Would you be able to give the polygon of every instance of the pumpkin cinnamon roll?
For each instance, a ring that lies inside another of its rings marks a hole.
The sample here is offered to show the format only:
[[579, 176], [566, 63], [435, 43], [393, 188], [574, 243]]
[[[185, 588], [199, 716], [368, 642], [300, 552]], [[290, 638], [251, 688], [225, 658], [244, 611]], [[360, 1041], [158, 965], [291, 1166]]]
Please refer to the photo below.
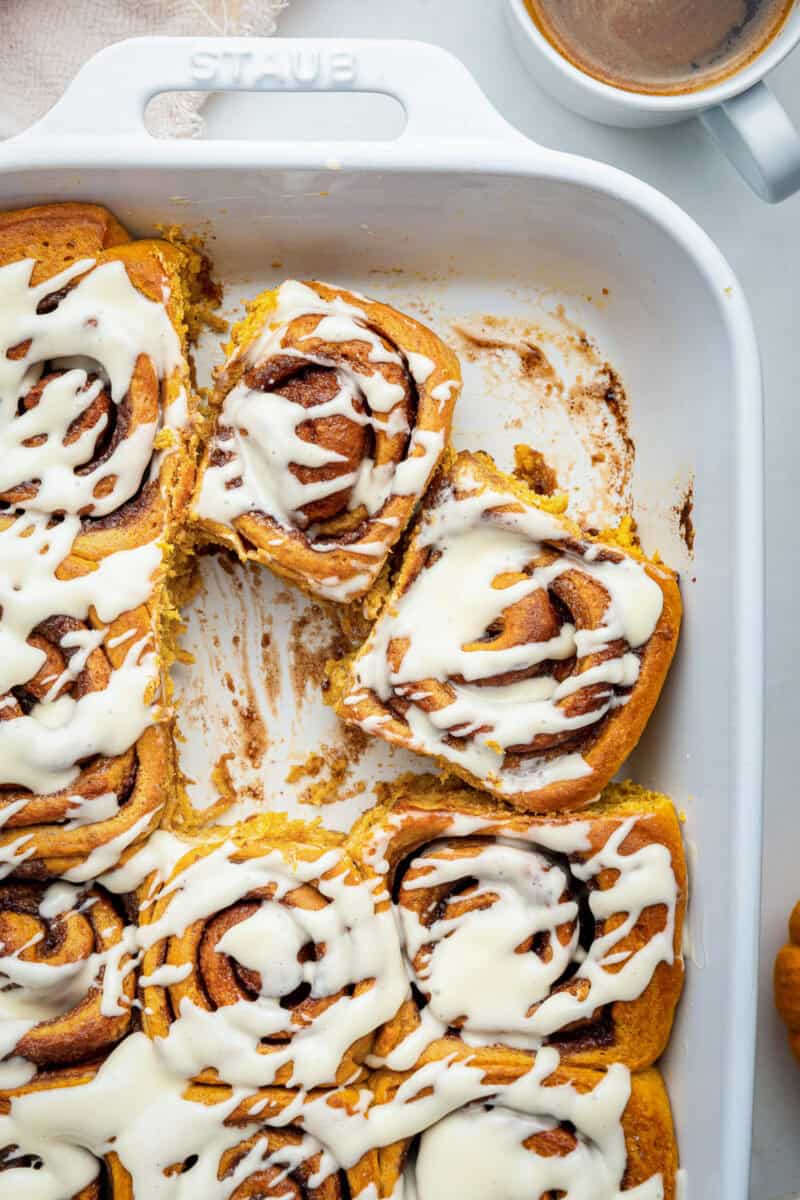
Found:
[[360, 651], [331, 670], [331, 699], [340, 718], [390, 742], [436, 758], [444, 768], [522, 809], [540, 811], [580, 807], [596, 797], [635, 746], [657, 700], [676, 647], [682, 607], [675, 577], [666, 567], [617, 542], [587, 537], [558, 511], [558, 502], [534, 495], [524, 484], [499, 472], [487, 455], [464, 453], [451, 457], [426, 499], [423, 512], [381, 615]]
[[162, 568], [160, 547], [152, 543], [112, 553], [95, 565], [73, 551], [75, 533], [69, 521], [33, 511], [0, 518], [0, 749], [0, 877], [13, 873], [37, 877], [64, 873], [78, 883], [114, 866], [125, 849], [144, 838], [157, 822], [172, 785], [175, 764], [163, 693], [159, 607], [154, 595]]
[[375, 1102], [367, 1117], [384, 1126], [384, 1137], [393, 1126], [406, 1135], [380, 1152], [383, 1174], [397, 1178], [395, 1195], [411, 1195], [417, 1200], [480, 1200], [489, 1195], [521, 1195], [544, 1198], [580, 1195], [589, 1179], [597, 1200], [617, 1200], [629, 1193], [638, 1200], [673, 1200], [676, 1196], [677, 1146], [668, 1097], [660, 1074], [654, 1068], [634, 1075], [617, 1063], [604, 1072], [560, 1065], [555, 1051], [543, 1050], [532, 1066], [515, 1065], [481, 1051], [446, 1057], [410, 1074], [379, 1074], [374, 1082]]
[[524, 1063], [542, 1045], [556, 1046], [564, 1062], [600, 1068], [618, 1061], [636, 1070], [653, 1064], [667, 1044], [683, 980], [681, 946], [687, 887], [686, 868], [677, 816], [669, 799], [631, 784], [610, 785], [598, 803], [580, 813], [522, 816], [466, 788], [443, 785], [431, 777], [412, 777], [396, 786], [394, 800], [364, 816], [352, 835], [353, 854], [385, 872], [395, 901], [412, 995], [376, 1039], [372, 1058], [403, 1070], [440, 1053], [442, 1046], [502, 1046], [510, 1061]]
[[333, 601], [347, 604], [364, 596], [376, 579], [407, 524], [447, 444], [455, 401], [462, 385], [458, 359], [427, 327], [386, 305], [324, 283], [290, 281], [256, 299], [246, 319], [234, 328], [230, 356], [217, 381], [215, 428], [203, 459], [193, 512], [202, 537], [232, 548], [242, 559], [262, 562], [306, 591]]
[[98, 886], [83, 888], [61, 882], [46, 884], [11, 878], [0, 885], [0, 1087], [10, 1088], [29, 1083], [37, 1074], [76, 1064], [91, 1063], [111, 1049], [127, 1032], [131, 1023], [131, 1004], [135, 994], [135, 947], [123, 913], [110, 895]]
[[336, 836], [318, 834], [313, 841], [287, 838], [279, 818], [254, 818], [188, 851], [154, 898], [142, 905], [140, 938], [145, 951], [142, 966], [143, 1026], [170, 1069], [187, 1078], [248, 1087], [275, 1084], [309, 1088], [345, 1083], [359, 1076], [377, 1029], [395, 1013], [409, 993], [390, 900], [378, 877], [346, 856]]
[[[303, 1127], [303, 1110], [306, 1103], [319, 1110], [328, 1104], [331, 1122], [343, 1107], [357, 1103], [358, 1093], [344, 1089], [334, 1095], [310, 1093], [309, 1098], [283, 1088], [262, 1088], [241, 1102], [232, 1101], [230, 1093], [224, 1088], [192, 1085], [184, 1091], [180, 1104], [170, 1107], [177, 1126], [176, 1150], [183, 1149], [185, 1155], [161, 1168], [166, 1178], [181, 1176], [188, 1194], [246, 1200], [371, 1200], [388, 1200], [391, 1194], [382, 1184], [380, 1155], [375, 1148], [364, 1153], [354, 1165], [346, 1169], [326, 1145]], [[114, 1200], [145, 1200], [154, 1184], [153, 1168], [141, 1160], [129, 1172], [118, 1154], [110, 1154], [109, 1165]]]
[[184, 251], [160, 241], [130, 241], [113, 218], [92, 206], [54, 205], [0, 214], [0, 291], [5, 319], [0, 341], [0, 510], [30, 510], [76, 519], [74, 552], [95, 561], [119, 549], [142, 545], [167, 534], [171, 507], [184, 508], [191, 489], [194, 468], [181, 440], [189, 419], [190, 388], [186, 357], [186, 310], [189, 302], [188, 263]]

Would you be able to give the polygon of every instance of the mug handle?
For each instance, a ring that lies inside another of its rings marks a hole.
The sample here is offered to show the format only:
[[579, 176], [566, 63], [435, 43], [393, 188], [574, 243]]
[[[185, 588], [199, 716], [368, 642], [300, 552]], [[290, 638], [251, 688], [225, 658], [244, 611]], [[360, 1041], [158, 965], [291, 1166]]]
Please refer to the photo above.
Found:
[[758, 82], [753, 87], [701, 114], [700, 120], [753, 190], [768, 203], [779, 203], [800, 189], [800, 135], [779, 101], [763, 82]]

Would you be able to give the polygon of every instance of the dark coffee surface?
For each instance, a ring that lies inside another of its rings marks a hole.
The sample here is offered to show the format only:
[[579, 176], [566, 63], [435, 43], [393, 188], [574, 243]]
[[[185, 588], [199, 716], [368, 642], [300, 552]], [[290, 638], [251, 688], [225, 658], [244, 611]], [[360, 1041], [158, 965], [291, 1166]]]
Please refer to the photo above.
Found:
[[671, 94], [697, 90], [714, 84], [741, 69], [765, 47], [782, 26], [794, 0], [525, 0], [534, 22], [560, 53], [581, 70], [611, 85], [639, 92]]

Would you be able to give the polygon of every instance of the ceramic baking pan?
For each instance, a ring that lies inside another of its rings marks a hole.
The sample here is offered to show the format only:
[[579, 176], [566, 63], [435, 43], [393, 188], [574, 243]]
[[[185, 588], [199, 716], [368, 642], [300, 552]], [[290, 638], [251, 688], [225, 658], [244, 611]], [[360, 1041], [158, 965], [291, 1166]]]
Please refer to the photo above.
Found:
[[[205, 235], [226, 292], [226, 308], [283, 276], [320, 277], [378, 295], [428, 320], [461, 351], [467, 380], [455, 427], [456, 445], [490, 450], [508, 468], [517, 441], [540, 446], [571, 491], [573, 511], [599, 526], [632, 506], [645, 544], [679, 569], [687, 616], [682, 645], [663, 700], [626, 774], [671, 793], [685, 814], [693, 883], [687, 987], [666, 1065], [685, 1166], [694, 1194], [716, 1200], [743, 1200], [747, 1193], [754, 1045], [762, 767], [762, 401], [758, 356], [748, 309], [736, 279], [710, 240], [675, 205], [645, 185], [607, 166], [543, 149], [520, 136], [492, 110], [463, 66], [435, 46], [399, 42], [155, 40], [118, 43], [90, 61], [45, 121], [0, 148], [0, 203], [8, 208], [61, 198], [105, 202], [139, 236], [170, 222]], [[336, 644], [329, 616], [262, 572], [227, 568], [211, 559], [202, 566], [205, 586], [189, 614], [188, 644], [198, 659], [178, 680], [183, 695], [184, 761], [197, 805], [211, 804], [226, 770], [241, 794], [240, 809], [259, 804], [291, 810], [341, 828], [369, 801], [373, 782], [422, 765], [417, 758], [345, 738], [318, 697], [321, 662]], [[142, 119], [153, 94], [180, 89], [378, 92], [398, 98], [408, 115], [403, 134], [390, 141], [289, 141], [271, 109], [260, 138], [167, 141], [150, 138]], [[344, 801], [314, 808], [331, 780], [339, 782]], [[200, 358], [200, 383], [220, 350], [211, 337]]]

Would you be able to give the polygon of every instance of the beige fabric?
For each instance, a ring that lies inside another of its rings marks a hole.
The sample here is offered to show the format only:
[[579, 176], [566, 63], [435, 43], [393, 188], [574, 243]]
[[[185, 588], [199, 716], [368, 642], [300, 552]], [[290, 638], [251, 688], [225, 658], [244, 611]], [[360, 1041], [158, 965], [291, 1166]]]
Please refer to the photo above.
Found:
[[[289, 0], [0, 0], [0, 138], [19, 132], [46, 113], [86, 59], [102, 47], [119, 39], [146, 34], [181, 34], [199, 36], [246, 34], [270, 35], [276, 31], [276, 17]], [[155, 133], [194, 136], [202, 130], [202, 93], [159, 96], [148, 111], [148, 124]]]

